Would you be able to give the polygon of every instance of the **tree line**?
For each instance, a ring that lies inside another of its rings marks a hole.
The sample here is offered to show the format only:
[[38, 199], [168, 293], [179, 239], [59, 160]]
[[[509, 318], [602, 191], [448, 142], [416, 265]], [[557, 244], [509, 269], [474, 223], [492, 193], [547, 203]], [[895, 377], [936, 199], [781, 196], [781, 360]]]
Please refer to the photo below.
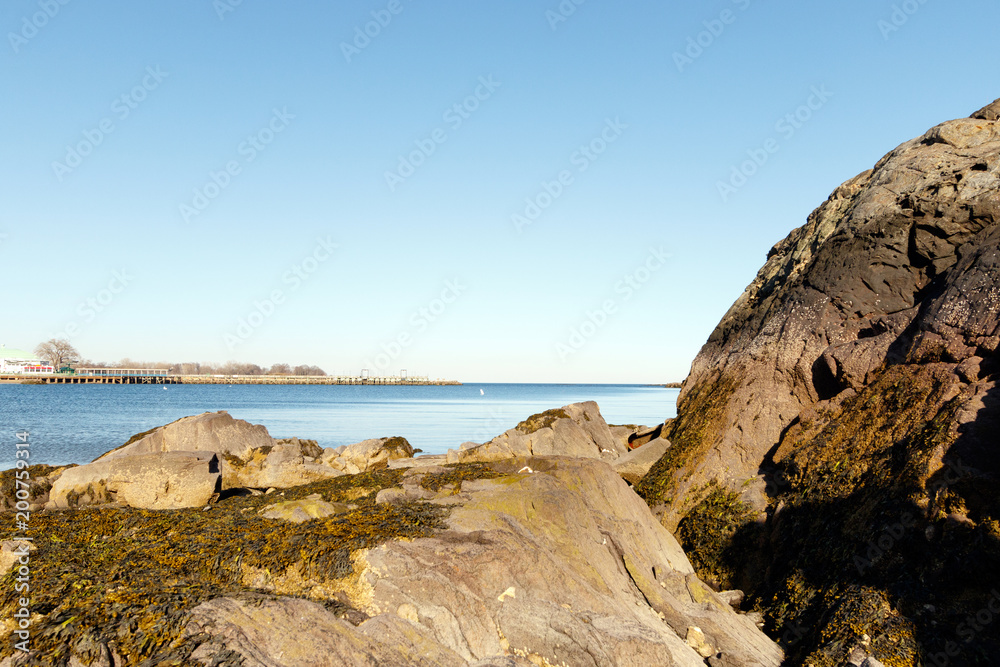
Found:
[[74, 346], [64, 339], [52, 339], [38, 345], [34, 351], [35, 355], [49, 363], [58, 370], [68, 367], [101, 368], [125, 368], [166, 369], [172, 375], [240, 375], [261, 376], [265, 375], [288, 376], [326, 376], [327, 372], [315, 365], [297, 365], [293, 367], [287, 363], [278, 363], [265, 368], [256, 364], [229, 361], [222, 364], [191, 362], [174, 363], [137, 361], [126, 357], [117, 362], [100, 362], [82, 358]]

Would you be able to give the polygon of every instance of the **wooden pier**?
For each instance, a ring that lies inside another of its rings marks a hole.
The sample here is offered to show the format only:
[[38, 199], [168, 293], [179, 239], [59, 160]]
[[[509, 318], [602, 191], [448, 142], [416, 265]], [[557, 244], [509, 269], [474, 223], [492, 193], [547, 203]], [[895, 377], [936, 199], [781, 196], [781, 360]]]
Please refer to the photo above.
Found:
[[368, 385], [393, 386], [460, 385], [460, 381], [432, 380], [424, 376], [402, 377], [320, 376], [267, 376], [171, 375], [158, 372], [146, 374], [141, 373], [96, 375], [80, 374], [0, 374], [0, 383], [39, 384], [135, 384], [158, 385], [188, 384], [253, 385]]

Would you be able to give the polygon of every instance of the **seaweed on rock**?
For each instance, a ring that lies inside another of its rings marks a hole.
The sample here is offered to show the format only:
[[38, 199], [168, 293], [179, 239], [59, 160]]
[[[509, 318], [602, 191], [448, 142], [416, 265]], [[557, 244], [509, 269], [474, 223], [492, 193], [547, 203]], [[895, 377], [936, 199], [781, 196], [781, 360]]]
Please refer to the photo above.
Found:
[[[377, 491], [397, 485], [404, 471], [381, 470], [358, 475], [342, 476], [262, 496], [233, 496], [205, 510], [152, 511], [113, 506], [39, 513], [31, 517], [35, 549], [31, 554], [32, 653], [25, 665], [67, 665], [72, 653], [93, 661], [106, 646], [120, 654], [129, 665], [186, 664], [198, 641], [182, 637], [191, 610], [200, 603], [222, 595], [273, 594], [246, 586], [247, 569], [279, 576], [291, 568], [313, 580], [332, 584], [353, 573], [352, 553], [395, 539], [412, 539], [429, 535], [442, 525], [447, 510], [427, 503], [375, 504]], [[261, 518], [259, 510], [278, 499], [294, 500], [318, 493], [326, 501], [354, 503], [350, 512], [299, 524]], [[5, 618], [11, 618], [20, 595], [15, 590], [14, 571], [3, 577], [0, 607]], [[317, 600], [348, 614], [352, 611], [335, 599], [325, 598]], [[14, 642], [5, 640], [1, 655], [11, 655]]]

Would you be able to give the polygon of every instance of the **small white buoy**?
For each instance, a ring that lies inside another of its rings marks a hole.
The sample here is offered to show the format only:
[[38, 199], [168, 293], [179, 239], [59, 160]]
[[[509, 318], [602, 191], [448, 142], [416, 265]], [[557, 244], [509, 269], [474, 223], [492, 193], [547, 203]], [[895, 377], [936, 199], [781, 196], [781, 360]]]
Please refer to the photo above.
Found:
[[483, 395], [484, 395], [484, 390], [482, 389], [480, 389], [480, 394]]

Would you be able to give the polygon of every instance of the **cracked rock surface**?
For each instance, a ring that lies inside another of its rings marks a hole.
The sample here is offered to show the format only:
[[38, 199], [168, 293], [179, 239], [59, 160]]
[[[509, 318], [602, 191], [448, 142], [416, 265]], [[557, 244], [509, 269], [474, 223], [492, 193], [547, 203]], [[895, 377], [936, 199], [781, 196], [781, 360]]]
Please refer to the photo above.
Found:
[[[534, 456], [493, 464], [500, 477], [462, 481], [460, 490], [446, 487], [429, 501], [452, 507], [444, 529], [429, 538], [388, 542], [357, 555], [355, 582], [348, 590], [350, 604], [368, 618], [355, 627], [315, 603], [291, 598], [276, 598], [254, 603], [226, 597], [196, 607], [188, 633], [210, 636], [195, 654], [206, 662], [230, 650], [242, 656], [248, 665], [407, 664], [689, 665], [704, 666], [703, 654], [710, 647], [717, 664], [779, 666], [782, 652], [747, 616], [738, 613], [697, 578], [679, 545], [610, 466], [598, 460]], [[693, 649], [686, 640], [691, 626], [699, 628], [704, 640]], [[418, 468], [407, 471], [410, 477], [429, 473]], [[283, 628], [279, 634], [267, 631], [273, 625]], [[417, 487], [403, 479], [402, 489]], [[516, 473], [527, 465], [534, 472]]]

